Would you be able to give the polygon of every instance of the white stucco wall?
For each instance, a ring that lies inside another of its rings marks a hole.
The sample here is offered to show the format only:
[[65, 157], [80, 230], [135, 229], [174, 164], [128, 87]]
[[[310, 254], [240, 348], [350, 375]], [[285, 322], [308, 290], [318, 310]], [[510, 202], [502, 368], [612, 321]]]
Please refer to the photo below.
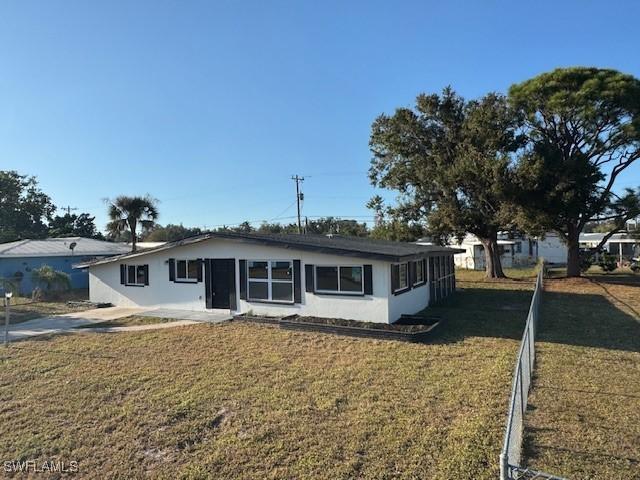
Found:
[[454, 255], [454, 262], [457, 267], [467, 269], [476, 269], [476, 263], [474, 257], [474, 245], [468, 244], [453, 244], [452, 247], [464, 249], [466, 251], [463, 253], [459, 253]]
[[396, 321], [400, 318], [402, 314], [414, 314], [419, 312], [428, 306], [429, 300], [429, 291], [428, 282], [423, 285], [412, 289], [399, 295], [390, 294], [389, 299], [389, 312], [390, 324]]
[[[387, 323], [397, 320], [402, 313], [415, 313], [428, 305], [428, 289], [424, 287], [396, 296], [390, 294], [390, 262], [332, 255], [238, 242], [221, 239], [212, 239], [207, 241], [132, 258], [124, 261], [89, 267], [90, 300], [98, 302], [108, 302], [120, 306], [143, 306], [205, 311], [205, 283], [174, 283], [169, 280], [168, 259], [223, 258], [234, 258], [236, 271], [236, 292], [238, 300], [238, 313], [252, 312], [259, 315], [277, 316], [294, 314]], [[239, 259], [254, 260], [301, 260], [301, 270], [302, 304], [273, 304], [247, 301], [239, 299], [240, 285]], [[305, 264], [322, 265], [372, 265], [373, 295], [358, 296], [340, 295], [327, 295], [305, 292]], [[120, 264], [149, 264], [149, 285], [144, 287], [120, 285]]]
[[567, 262], [567, 246], [557, 235], [549, 234], [543, 239], [538, 239], [538, 257], [542, 257], [546, 262], [563, 264]]

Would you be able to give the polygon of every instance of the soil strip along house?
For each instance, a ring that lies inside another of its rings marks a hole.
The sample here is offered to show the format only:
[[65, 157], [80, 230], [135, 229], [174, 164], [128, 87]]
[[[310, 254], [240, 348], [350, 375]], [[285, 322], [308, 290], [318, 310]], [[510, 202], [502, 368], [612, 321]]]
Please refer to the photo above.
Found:
[[256, 315], [273, 316], [301, 315], [385, 323], [393, 323], [403, 314], [413, 314], [455, 292], [454, 254], [461, 251], [452, 248], [339, 236], [254, 234], [220, 232], [206, 234], [167, 244], [155, 249], [82, 263], [76, 267], [89, 269], [90, 300], [97, 302], [108, 302], [118, 306], [160, 307], [198, 311], [217, 310], [237, 314], [249, 312]]

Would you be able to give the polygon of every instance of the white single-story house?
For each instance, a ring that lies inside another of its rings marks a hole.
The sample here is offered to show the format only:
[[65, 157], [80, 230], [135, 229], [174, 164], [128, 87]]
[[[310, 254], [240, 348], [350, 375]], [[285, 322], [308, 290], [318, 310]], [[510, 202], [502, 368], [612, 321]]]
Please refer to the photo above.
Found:
[[505, 233], [499, 234], [499, 239], [509, 239], [514, 242], [514, 251], [513, 266], [529, 266], [536, 263], [539, 258], [543, 258], [547, 263], [562, 264], [566, 264], [567, 260], [567, 246], [557, 233], [549, 232], [542, 236], [512, 235]]
[[78, 268], [88, 268], [91, 301], [111, 303], [118, 306], [145, 306], [199, 311], [218, 310], [235, 314], [250, 312], [257, 315], [276, 316], [297, 315], [348, 319], [392, 324], [404, 314], [414, 314], [455, 291], [455, 281], [453, 255], [459, 251], [451, 248], [341, 236], [268, 234], [218, 232], [205, 234], [166, 244], [158, 248], [79, 264]]
[[[459, 242], [454, 238], [449, 245], [450, 248], [458, 249], [458, 253], [454, 254], [454, 263], [456, 267], [460, 268], [476, 270], [485, 270], [485, 262], [484, 247], [478, 238], [472, 234], [468, 234]], [[498, 244], [501, 260], [501, 265], [505, 268], [509, 268], [515, 265], [514, 257], [515, 247], [515, 242], [511, 240], [499, 239]], [[416, 244], [423, 245], [434, 245], [427, 239], [420, 239]]]
[[[612, 235], [605, 243], [602, 248], [611, 255], [615, 255], [620, 263], [633, 258], [640, 256], [640, 238], [636, 238], [636, 234], [632, 234], [625, 232], [620, 232]], [[582, 233], [579, 239], [580, 247], [588, 249], [597, 247], [603, 239], [606, 233]]]
[[[567, 247], [556, 233], [547, 233], [544, 237], [531, 237], [524, 235], [513, 235], [506, 232], [499, 232], [497, 241], [502, 267], [507, 268], [534, 265], [539, 258], [544, 258], [547, 263], [554, 263], [565, 264], [567, 260]], [[455, 265], [460, 268], [479, 270], [485, 270], [485, 260], [484, 247], [476, 235], [468, 234], [459, 242], [454, 238], [449, 242], [449, 247], [460, 249], [460, 253], [454, 255]], [[433, 245], [426, 239], [421, 239], [417, 243], [423, 245]]]

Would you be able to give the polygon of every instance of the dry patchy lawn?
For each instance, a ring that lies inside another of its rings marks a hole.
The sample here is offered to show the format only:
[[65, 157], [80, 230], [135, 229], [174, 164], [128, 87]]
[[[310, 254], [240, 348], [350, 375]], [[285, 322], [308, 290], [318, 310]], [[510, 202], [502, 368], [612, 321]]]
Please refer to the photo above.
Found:
[[[66, 301], [73, 300], [86, 300], [88, 295], [86, 290], [77, 290], [61, 295], [59, 299], [52, 300], [34, 301], [30, 298], [24, 297], [12, 297], [10, 307], [11, 317], [10, 322], [14, 324], [37, 318], [82, 311], [93, 307], [90, 306], [74, 305], [69, 305]], [[4, 307], [2, 307], [2, 318], [4, 322]], [[0, 305], [5, 306], [2, 302]]]
[[88, 324], [77, 327], [77, 328], [82, 329], [117, 327], [123, 327], [149, 325], [163, 323], [175, 322], [176, 319], [169, 318], [153, 317], [137, 315], [132, 315], [130, 316], [124, 317], [106, 321]]
[[543, 297], [536, 374], [531, 399], [531, 408], [527, 415], [526, 442], [527, 462], [533, 467], [573, 479], [640, 479], [640, 288], [635, 277], [631, 277], [629, 285], [619, 284], [625, 279], [619, 274], [607, 276], [590, 271], [590, 278], [573, 280], [563, 279], [547, 281]]
[[517, 284], [517, 289], [486, 289], [471, 283], [448, 304], [434, 309], [448, 321], [430, 344], [412, 344], [283, 331], [270, 326], [242, 323], [191, 326], [162, 331], [115, 334], [85, 333], [19, 342], [0, 352], [0, 460], [78, 460], [82, 478], [284, 478], [317, 479], [377, 478], [496, 479], [512, 368], [531, 293], [527, 284]]

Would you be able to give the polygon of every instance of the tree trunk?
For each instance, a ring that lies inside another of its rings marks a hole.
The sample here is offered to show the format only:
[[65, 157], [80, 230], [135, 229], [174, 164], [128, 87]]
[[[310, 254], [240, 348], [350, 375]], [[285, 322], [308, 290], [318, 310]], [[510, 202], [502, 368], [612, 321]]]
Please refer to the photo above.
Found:
[[135, 253], [137, 249], [137, 234], [136, 236], [137, 223], [134, 219], [129, 219], [129, 224], [132, 242], [132, 253]]
[[571, 225], [568, 229], [567, 236], [567, 277], [578, 277], [581, 275], [580, 260], [579, 237], [579, 233], [576, 226]]
[[495, 234], [490, 238], [479, 238], [484, 248], [485, 262], [485, 278], [506, 278], [502, 268], [499, 250], [497, 240], [497, 235]]

